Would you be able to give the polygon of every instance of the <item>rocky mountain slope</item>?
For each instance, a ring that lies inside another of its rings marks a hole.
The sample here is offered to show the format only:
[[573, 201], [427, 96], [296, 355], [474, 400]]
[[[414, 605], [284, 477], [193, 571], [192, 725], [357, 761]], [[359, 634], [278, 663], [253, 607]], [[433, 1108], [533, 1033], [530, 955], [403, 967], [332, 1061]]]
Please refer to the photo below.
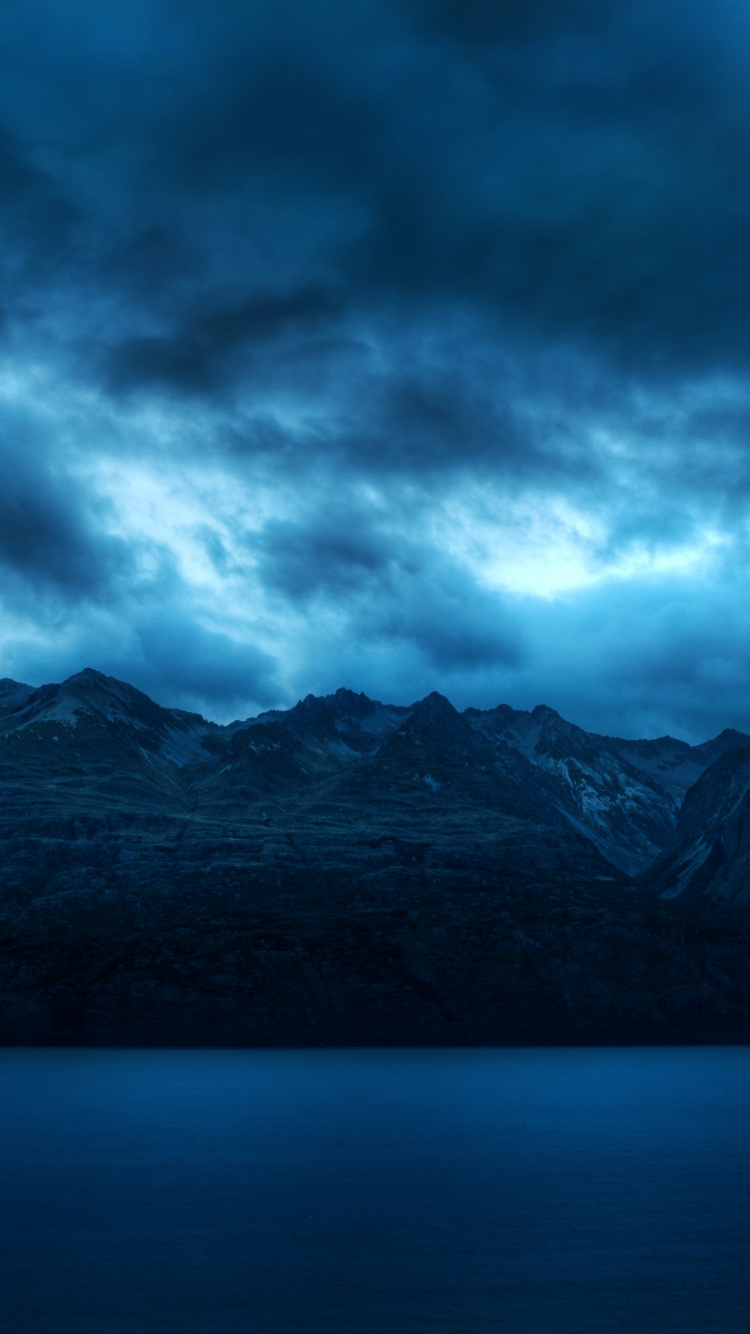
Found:
[[88, 669], [60, 684], [33, 689], [9, 680], [0, 682], [0, 752], [7, 798], [15, 802], [14, 787], [28, 792], [33, 801], [113, 806], [136, 799], [160, 810], [194, 809], [227, 811], [264, 795], [315, 796], [316, 801], [397, 799], [397, 794], [450, 792], [510, 815], [579, 831], [628, 876], [646, 868], [672, 839], [684, 793], [716, 759], [729, 750], [750, 743], [750, 737], [731, 730], [696, 748], [671, 738], [636, 742], [588, 734], [543, 705], [528, 713], [501, 706], [488, 712], [469, 708], [461, 715], [437, 693], [409, 707], [384, 705], [343, 689], [326, 698], [309, 697], [294, 707], [223, 727], [181, 710], [162, 708], [131, 686]]
[[674, 834], [662, 854], [644, 876], [644, 883], [666, 900], [675, 900], [706, 917], [714, 918], [747, 916], [750, 911], [750, 747], [744, 746], [721, 755], [686, 794]]
[[[685, 789], [671, 766], [667, 783], [657, 763], [647, 768], [626, 753], [627, 743], [590, 734], [561, 718], [555, 711], [542, 705], [527, 713], [501, 706], [491, 711], [467, 710], [467, 716], [474, 727], [498, 744], [504, 743], [545, 775], [556, 796], [556, 803], [571, 824], [589, 837], [608, 859], [633, 876], [646, 868], [671, 836]], [[669, 743], [681, 745], [665, 737], [663, 746], [657, 742], [666, 772]], [[696, 778], [704, 767], [695, 762]]]
[[736, 926], [707, 925], [634, 882], [632, 874], [686, 833], [678, 818], [681, 795], [695, 774], [710, 786], [722, 764], [731, 768], [740, 734], [726, 733], [700, 748], [669, 739], [637, 743], [587, 734], [547, 708], [458, 712], [437, 693], [409, 707], [383, 705], [346, 690], [223, 727], [182, 711], [162, 708], [130, 686], [90, 670], [41, 689], [0, 681], [0, 846], [2, 850], [0, 1040], [15, 1042], [489, 1042], [746, 1040], [750, 1033], [750, 942]]

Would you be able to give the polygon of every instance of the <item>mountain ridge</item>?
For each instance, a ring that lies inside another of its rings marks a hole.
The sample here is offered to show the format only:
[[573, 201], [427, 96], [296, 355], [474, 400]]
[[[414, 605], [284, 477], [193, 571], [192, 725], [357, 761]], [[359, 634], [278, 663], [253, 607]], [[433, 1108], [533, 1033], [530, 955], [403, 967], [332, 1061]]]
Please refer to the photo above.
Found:
[[[0, 683], [0, 861], [0, 1040], [7, 1043], [280, 1044], [750, 1041], [750, 938], [741, 894], [733, 921], [721, 924], [713, 881], [708, 896], [691, 881], [674, 893], [697, 821], [721, 850], [700, 864], [722, 875], [741, 843], [729, 788], [744, 781], [738, 734], [728, 730], [699, 749], [675, 741], [631, 742], [586, 733], [549, 708], [458, 711], [437, 691], [410, 706], [383, 704], [345, 689], [223, 726], [188, 711], [164, 708], [128, 684], [89, 669], [53, 686]], [[699, 783], [685, 786], [697, 765]]]
[[[408, 706], [385, 704], [343, 687], [328, 696], [308, 695], [286, 710], [272, 710], [222, 726], [188, 711], [163, 707], [130, 685], [88, 667], [61, 682], [34, 688], [7, 679], [0, 683], [0, 742], [7, 763], [18, 758], [24, 735], [37, 745], [37, 770], [47, 767], [53, 750], [60, 785], [98, 783], [118, 772], [124, 799], [136, 783], [156, 801], [226, 804], [277, 790], [327, 783], [349, 799], [384, 783], [382, 750], [401, 749], [399, 764], [413, 763], [411, 782], [439, 793], [441, 780], [425, 768], [418, 748], [431, 744], [434, 770], [445, 766], [447, 737], [459, 748], [448, 782], [472, 788], [474, 800], [491, 804], [508, 814], [554, 826], [562, 821], [589, 839], [607, 859], [631, 877], [647, 870], [672, 840], [685, 791], [727, 750], [750, 742], [750, 737], [730, 729], [695, 747], [670, 737], [634, 740], [589, 734], [545, 704], [525, 712], [503, 704], [484, 711], [471, 707], [460, 712], [438, 691]], [[424, 738], [415, 740], [415, 719], [427, 723]]]

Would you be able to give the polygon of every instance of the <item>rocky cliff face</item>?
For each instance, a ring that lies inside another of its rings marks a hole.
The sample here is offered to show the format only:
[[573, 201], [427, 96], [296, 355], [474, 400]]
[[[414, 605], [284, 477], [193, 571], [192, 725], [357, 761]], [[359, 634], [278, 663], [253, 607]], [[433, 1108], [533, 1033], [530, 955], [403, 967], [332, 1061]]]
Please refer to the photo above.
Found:
[[734, 748], [720, 756], [686, 794], [674, 834], [664, 851], [644, 877], [644, 884], [666, 899], [679, 902], [704, 916], [717, 919], [745, 917], [750, 910], [750, 747]]
[[609, 860], [632, 876], [646, 868], [673, 833], [683, 791], [676, 785], [668, 786], [618, 750], [619, 743], [587, 733], [564, 720], [553, 710], [541, 705], [528, 714], [503, 706], [485, 713], [475, 710], [466, 711], [474, 727], [496, 743], [504, 743], [544, 775], [556, 804], [572, 826], [582, 830]]
[[588, 735], [548, 709], [464, 711], [435, 694], [409, 708], [383, 705], [346, 690], [223, 728], [183, 711], [164, 709], [125, 684], [87, 670], [61, 684], [37, 689], [0, 682], [0, 842], [2, 849], [0, 1040], [8, 1042], [506, 1042], [746, 1040], [750, 1034], [750, 946], [738, 927], [708, 926], [638, 887], [631, 873], [676, 835], [681, 786], [713, 758], [732, 769], [731, 737], [693, 749], [671, 739], [639, 743]]

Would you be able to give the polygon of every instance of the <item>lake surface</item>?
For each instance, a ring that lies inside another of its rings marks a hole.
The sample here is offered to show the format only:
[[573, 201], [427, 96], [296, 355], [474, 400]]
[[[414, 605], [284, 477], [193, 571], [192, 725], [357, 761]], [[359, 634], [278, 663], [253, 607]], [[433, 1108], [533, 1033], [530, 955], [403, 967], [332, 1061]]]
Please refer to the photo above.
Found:
[[0, 1324], [12, 1334], [315, 1334], [363, 1331], [373, 1334], [636, 1334], [746, 1334], [750, 1324], [750, 1048], [644, 1049], [317, 1051], [313, 1052], [0, 1050]]

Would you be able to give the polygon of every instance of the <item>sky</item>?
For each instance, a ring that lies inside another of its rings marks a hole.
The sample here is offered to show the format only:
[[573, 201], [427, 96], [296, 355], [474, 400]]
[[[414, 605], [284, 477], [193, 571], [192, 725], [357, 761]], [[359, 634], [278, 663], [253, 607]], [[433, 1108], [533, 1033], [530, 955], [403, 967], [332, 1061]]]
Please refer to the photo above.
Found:
[[0, 20], [0, 674], [37, 685], [91, 666], [135, 684], [160, 702], [225, 721], [343, 686], [401, 704], [438, 689], [458, 707], [547, 704], [590, 730], [625, 736], [675, 735], [697, 742], [728, 726], [750, 728], [750, 11], [733, 0], [314, 0], [3, 0]]

